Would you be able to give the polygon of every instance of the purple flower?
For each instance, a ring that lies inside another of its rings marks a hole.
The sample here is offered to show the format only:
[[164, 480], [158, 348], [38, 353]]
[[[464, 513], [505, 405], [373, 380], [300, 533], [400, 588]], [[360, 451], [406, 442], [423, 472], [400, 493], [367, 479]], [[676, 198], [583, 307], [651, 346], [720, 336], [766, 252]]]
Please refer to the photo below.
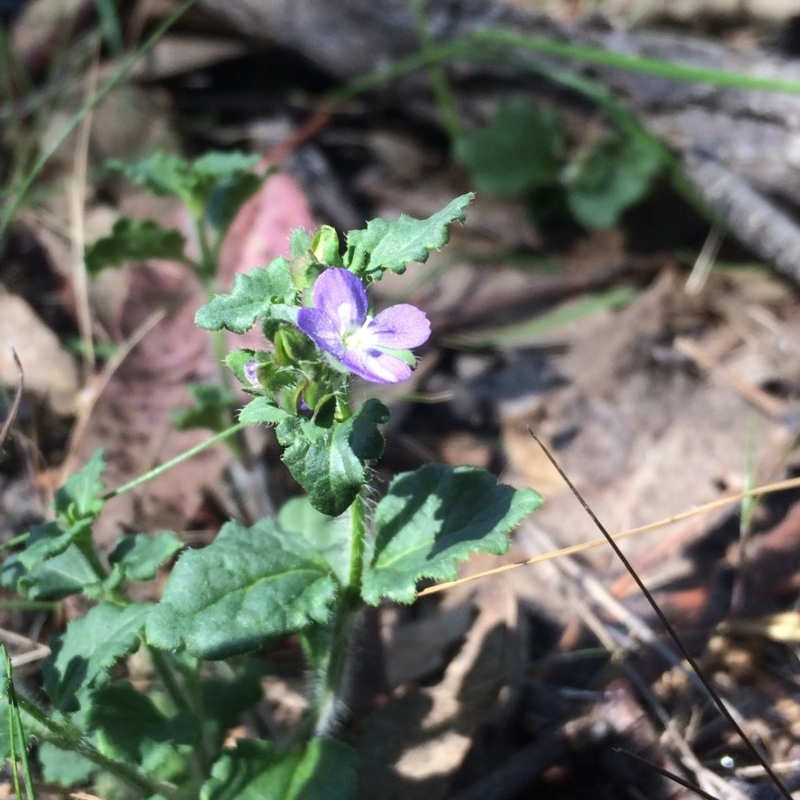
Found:
[[403, 357], [410, 358], [406, 351], [423, 344], [430, 337], [430, 324], [425, 313], [410, 304], [400, 304], [387, 308], [374, 317], [368, 316], [368, 297], [362, 282], [350, 271], [340, 268], [330, 268], [320, 274], [313, 287], [312, 294], [313, 306], [300, 309], [297, 322], [299, 328], [323, 350], [333, 356], [351, 372], [369, 381], [384, 384], [396, 383], [410, 378], [411, 368]]

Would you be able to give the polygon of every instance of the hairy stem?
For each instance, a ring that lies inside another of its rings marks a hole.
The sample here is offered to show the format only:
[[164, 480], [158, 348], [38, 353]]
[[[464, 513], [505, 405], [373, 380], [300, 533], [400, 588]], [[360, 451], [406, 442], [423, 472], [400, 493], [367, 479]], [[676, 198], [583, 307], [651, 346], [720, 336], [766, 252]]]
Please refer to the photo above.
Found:
[[329, 735], [335, 727], [347, 692], [350, 646], [358, 617], [363, 605], [360, 594], [366, 534], [366, 510], [362, 490], [350, 508], [351, 527], [350, 534], [350, 564], [347, 584], [344, 588], [330, 625], [327, 654], [319, 668], [319, 681], [314, 734], [318, 736]]

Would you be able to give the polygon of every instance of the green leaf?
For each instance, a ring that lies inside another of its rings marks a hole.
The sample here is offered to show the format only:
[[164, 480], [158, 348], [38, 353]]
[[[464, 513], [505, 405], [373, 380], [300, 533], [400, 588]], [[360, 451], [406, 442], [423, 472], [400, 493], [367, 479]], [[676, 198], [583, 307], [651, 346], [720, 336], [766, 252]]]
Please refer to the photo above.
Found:
[[45, 690], [56, 708], [63, 711], [73, 711], [79, 707], [77, 694], [80, 690], [102, 685], [108, 681], [112, 668], [120, 658], [136, 650], [140, 642], [139, 635], [152, 608], [149, 604], [137, 604], [125, 607], [103, 603], [93, 608], [83, 617], [75, 620], [69, 624], [64, 634], [51, 639], [51, 654], [42, 665]]
[[389, 420], [388, 408], [372, 397], [364, 403], [352, 417], [342, 423], [337, 422], [327, 428], [316, 425], [314, 421], [295, 417], [287, 417], [276, 428], [277, 439], [286, 449], [282, 457], [293, 476], [307, 492], [310, 502], [318, 511], [331, 516], [338, 516], [350, 506], [366, 479], [366, 462], [381, 457], [385, 441], [377, 426]]
[[121, 682], [103, 687], [91, 693], [88, 725], [96, 734], [98, 748], [103, 754], [120, 761], [140, 766], [145, 773], [164, 779], [171, 777], [161, 771], [166, 763], [181, 761], [192, 752], [198, 741], [198, 721], [192, 713], [182, 712], [170, 718], [158, 709], [152, 699], [135, 690], [130, 684]]
[[290, 234], [290, 253], [292, 259], [299, 258], [307, 254], [311, 245], [311, 238], [308, 232], [302, 228], [293, 228]]
[[325, 561], [308, 547], [303, 540], [290, 536], [272, 520], [264, 519], [249, 529], [237, 522], [226, 523], [212, 543], [203, 549], [184, 552], [174, 567], [159, 603], [150, 616], [147, 626], [147, 638], [150, 644], [163, 649], [183, 648], [199, 658], [220, 659], [252, 650], [268, 638], [296, 631], [312, 623], [325, 621], [336, 593], [336, 584]]
[[190, 407], [177, 409], [172, 412], [172, 418], [178, 431], [183, 431], [195, 428], [209, 429], [216, 432], [222, 431], [231, 424], [231, 411], [238, 402], [238, 397], [233, 391], [217, 384], [194, 383], [187, 386], [188, 390], [195, 400], [195, 404]]
[[580, 223], [591, 228], [607, 228], [615, 225], [623, 212], [647, 194], [655, 177], [665, 162], [665, 152], [660, 143], [646, 136], [619, 135], [606, 137], [591, 152], [585, 160], [569, 165], [564, 175], [568, 207]]
[[490, 124], [484, 128], [465, 135], [455, 142], [455, 157], [470, 170], [476, 187], [482, 191], [496, 195], [520, 194], [539, 187], [556, 183], [561, 163], [562, 136], [557, 118], [552, 114], [542, 110], [522, 98], [513, 98], [500, 103]]
[[88, 539], [91, 535], [93, 520], [89, 519], [82, 519], [70, 525], [60, 520], [53, 522], [48, 522], [33, 526], [30, 531], [25, 550], [19, 554], [20, 563], [28, 570], [32, 570], [65, 551], [72, 545], [79, 541]]
[[146, 581], [154, 578], [159, 567], [165, 563], [184, 546], [178, 535], [168, 531], [158, 534], [151, 535], [142, 533], [124, 536], [118, 542], [109, 556], [109, 563], [119, 568], [124, 578], [135, 581]]
[[470, 193], [457, 197], [443, 209], [424, 220], [418, 220], [402, 214], [395, 223], [379, 219], [369, 221], [366, 229], [349, 232], [347, 236], [347, 249], [343, 260], [346, 267], [368, 283], [379, 278], [386, 269], [402, 274], [408, 262], [425, 263], [431, 250], [442, 248], [449, 241], [449, 225], [456, 221], [463, 222], [465, 218], [465, 209], [475, 196]]
[[349, 521], [346, 516], [333, 518], [315, 509], [306, 497], [295, 497], [287, 501], [281, 508], [277, 517], [279, 525], [290, 535], [302, 537], [308, 542], [310, 547], [327, 561], [339, 581], [343, 584], [347, 583], [350, 559], [349, 548]]
[[255, 167], [260, 160], [259, 156], [238, 151], [211, 151], [200, 157], [190, 164], [191, 172], [196, 181], [217, 181], [227, 178], [247, 173]]
[[71, 521], [79, 519], [97, 517], [106, 502], [101, 498], [106, 488], [100, 478], [106, 466], [102, 449], [97, 449], [86, 464], [78, 471], [72, 474], [66, 481], [63, 487], [58, 490], [55, 497], [54, 507], [59, 517], [65, 517]]
[[41, 766], [43, 779], [49, 783], [67, 787], [86, 782], [99, 768], [92, 762], [73, 751], [60, 749], [46, 740], [39, 744], [37, 755]]
[[274, 425], [278, 424], [291, 417], [287, 412], [275, 406], [272, 400], [266, 397], [257, 397], [242, 408], [238, 417], [242, 423], [253, 425], [257, 424]]
[[109, 236], [99, 239], [85, 249], [84, 259], [89, 275], [95, 275], [105, 268], [120, 265], [129, 261], [153, 258], [179, 260], [183, 258], [186, 241], [182, 233], [175, 229], [167, 229], [150, 220], [135, 220], [123, 217], [116, 221]]
[[283, 800], [356, 800], [356, 753], [351, 747], [331, 739], [313, 739], [307, 745], [285, 752], [279, 752], [272, 743], [253, 740], [240, 740], [235, 751], [223, 755], [212, 769], [212, 777], [201, 787], [200, 800], [263, 800], [267, 798], [279, 798]]
[[267, 268], [256, 268], [249, 273], [236, 275], [231, 293], [215, 296], [211, 301], [196, 312], [195, 321], [199, 327], [212, 331], [224, 328], [235, 333], [244, 333], [252, 327], [257, 319], [264, 320], [296, 316], [297, 310], [289, 307], [294, 301], [296, 291], [292, 283], [289, 270], [289, 262], [284, 258], [275, 259]]
[[206, 728], [211, 728], [210, 739], [221, 745], [230, 730], [239, 720], [241, 714], [257, 705], [263, 699], [262, 680], [267, 671], [267, 665], [249, 659], [237, 671], [232, 679], [224, 679], [216, 677], [203, 679], [201, 684], [203, 719]]
[[20, 563], [28, 570], [33, 570], [48, 560], [63, 553], [73, 544], [91, 539], [92, 524], [106, 502], [101, 498], [105, 488], [100, 478], [105, 468], [105, 463], [102, 450], [97, 450], [83, 468], [71, 475], [57, 492], [53, 503], [56, 513], [56, 520], [33, 526], [24, 551], [19, 556]]
[[246, 172], [220, 178], [209, 195], [206, 211], [206, 221], [221, 233], [226, 231], [245, 202], [259, 190], [266, 177], [257, 175], [250, 172]]
[[108, 168], [120, 171], [130, 180], [157, 195], [174, 195], [180, 197], [190, 192], [191, 186], [189, 175], [189, 165], [182, 157], [157, 151], [137, 162], [129, 163], [117, 160], [111, 160], [108, 164]]
[[206, 210], [212, 193], [216, 187], [227, 179], [250, 171], [259, 160], [257, 156], [236, 152], [211, 152], [190, 163], [179, 156], [156, 152], [133, 165], [113, 160], [109, 166], [122, 172], [131, 180], [158, 195], [174, 195], [180, 198], [195, 218], [199, 218]]
[[70, 595], [79, 593], [88, 587], [98, 584], [98, 577], [85, 557], [77, 547], [72, 545], [59, 555], [49, 558], [39, 565], [29, 569], [24, 566], [19, 555], [15, 554], [6, 559], [0, 571], [0, 581], [4, 587], [11, 589], [30, 599], [45, 599], [58, 600]]
[[407, 604], [414, 600], [416, 582], [421, 579], [452, 580], [457, 577], [457, 562], [476, 552], [503, 554], [508, 546], [508, 535], [523, 519], [542, 503], [541, 495], [529, 488], [516, 490], [507, 485], [497, 484], [494, 476], [483, 469], [432, 464], [399, 476], [391, 484], [388, 493], [377, 505], [374, 522], [376, 533], [371, 558], [363, 576], [362, 597], [368, 604], [377, 605], [383, 597]]

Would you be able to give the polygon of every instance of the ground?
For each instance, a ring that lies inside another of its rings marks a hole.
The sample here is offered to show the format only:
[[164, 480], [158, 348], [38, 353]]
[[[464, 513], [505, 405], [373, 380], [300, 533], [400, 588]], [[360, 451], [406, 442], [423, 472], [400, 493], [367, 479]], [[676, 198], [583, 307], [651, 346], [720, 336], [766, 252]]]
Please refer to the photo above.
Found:
[[[278, 168], [242, 210], [221, 249], [217, 286], [227, 291], [236, 275], [288, 253], [290, 230], [328, 224], [347, 232], [373, 218], [428, 217], [463, 192], [479, 189], [464, 224], [453, 226], [448, 247], [377, 287], [376, 305], [410, 301], [427, 312], [434, 330], [410, 382], [381, 392], [392, 413], [375, 487], [396, 473], [430, 462], [486, 466], [508, 483], [537, 488], [546, 503], [517, 529], [507, 556], [474, 558], [461, 573], [480, 578], [451, 587], [423, 586], [414, 606], [383, 606], [365, 618], [349, 721], [341, 736], [360, 751], [359, 791], [364, 798], [687, 797], [693, 793], [662, 774], [665, 769], [718, 798], [780, 796], [741, 736], [718, 711], [652, 607], [536, 439], [540, 440], [610, 534], [629, 532], [620, 546], [707, 682], [723, 697], [744, 733], [792, 788], [798, 775], [797, 600], [800, 583], [798, 488], [744, 498], [743, 492], [797, 475], [800, 316], [791, 269], [766, 260], [744, 233], [728, 226], [682, 182], [679, 145], [630, 104], [622, 123], [609, 103], [563, 79], [573, 62], [523, 78], [514, 67], [485, 74], [469, 60], [362, 90], [334, 69], [337, 35], [317, 61], [292, 43], [241, 27], [236, 1], [219, 17], [212, 1], [185, 14], [143, 59], [124, 61], [173, 9], [140, 7], [103, 26], [83, 2], [60, 18], [53, 3], [41, 1], [10, 23], [0, 156], [6, 186], [34, 177], [26, 195], [6, 193], [0, 274], [0, 338], [16, 351], [0, 353], [4, 447], [0, 470], [0, 532], [6, 542], [46, 516], [54, 491], [101, 446], [107, 455], [106, 485], [115, 487], [209, 437], [207, 428], [176, 433], [172, 413], [191, 403], [188, 383], [215, 378], [216, 357], [193, 315], [205, 299], [198, 279], [177, 261], [148, 259], [87, 276], [82, 251], [125, 214], [187, 229], [187, 218], [175, 200], [150, 196], [103, 166], [109, 158], [132, 160], [159, 148], [193, 157], [211, 149], [241, 149]], [[255, 521], [297, 493], [270, 432], [259, 431], [248, 440], [245, 460], [219, 445], [108, 505], [94, 532], [105, 554], [121, 531], [176, 531], [192, 547], [210, 543], [225, 518]], [[607, 5], [612, 23], [683, 37], [715, 35], [715, 45], [767, 59], [792, 30], [793, 20], [760, 13], [730, 17], [716, 5], [700, 18], [654, 5], [643, 19], [620, 4]], [[24, 686], [35, 691], [48, 637], [87, 609], [66, 599], [44, 611], [8, 607], [2, 613], [3, 638]], [[303, 714], [305, 687], [298, 643], [281, 641], [263, 652], [271, 668], [258, 714], [279, 742]], [[551, 20], [581, 26], [590, 16], [580, 3], [548, 7]], [[80, 107], [121, 68], [124, 76], [91, 111]], [[520, 102], [500, 124], [494, 114], [504, 95]], [[253, 720], [244, 720], [229, 734], [252, 733]], [[794, 218], [778, 184], [780, 212]], [[498, 140], [473, 135], [493, 126]]]

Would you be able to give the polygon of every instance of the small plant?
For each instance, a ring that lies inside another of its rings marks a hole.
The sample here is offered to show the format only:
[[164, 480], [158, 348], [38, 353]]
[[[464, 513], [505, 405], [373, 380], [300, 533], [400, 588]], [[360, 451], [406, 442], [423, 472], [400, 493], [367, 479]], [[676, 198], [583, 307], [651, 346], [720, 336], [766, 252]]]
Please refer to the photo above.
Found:
[[[419, 579], [455, 579], [457, 562], [476, 552], [504, 553], [511, 530], [542, 502], [536, 491], [498, 485], [493, 475], [481, 469], [433, 464], [396, 476], [376, 502], [372, 466], [383, 454], [388, 407], [373, 397], [356, 407], [351, 394], [352, 375], [379, 385], [406, 381], [415, 366], [413, 351], [431, 335], [427, 316], [413, 305], [399, 304], [372, 315], [367, 289], [388, 271], [402, 273], [410, 262], [425, 262], [431, 250], [446, 245], [449, 225], [464, 218], [471, 195], [463, 195], [426, 220], [371, 221], [364, 230], [350, 231], [343, 245], [334, 229], [292, 233], [292, 255], [237, 277], [231, 292], [214, 296], [196, 314], [196, 323], [209, 331], [243, 333], [258, 325], [264, 336], [263, 350], [239, 349], [227, 355], [224, 362], [252, 398], [223, 436], [249, 425], [274, 425], [286, 465], [307, 495], [287, 502], [275, 519], [263, 519], [248, 527], [234, 520], [226, 523], [210, 546], [187, 551], [175, 533], [124, 535], [106, 560], [94, 546], [92, 526], [106, 502], [149, 476], [112, 492], [104, 489], [102, 453], [69, 478], [55, 498], [53, 520], [32, 528], [23, 549], [5, 559], [1, 583], [34, 600], [83, 594], [93, 606], [51, 641], [51, 654], [43, 666], [44, 703], [15, 693], [8, 673], [2, 702], [12, 724], [10, 738], [0, 738], [5, 758], [19, 751], [20, 728], [36, 742], [44, 779], [63, 784], [90, 783], [106, 798], [261, 800], [267, 797], [335, 800], [356, 797], [355, 751], [333, 737], [345, 720], [353, 638], [364, 609], [388, 599], [411, 604]], [[192, 164], [159, 156], [126, 172], [153, 190], [178, 194], [192, 214], [200, 261], [186, 257], [183, 236], [150, 223], [119, 222], [110, 238], [95, 244], [86, 255], [93, 268], [132, 256], [165, 255], [191, 263], [210, 286], [218, 246], [236, 211], [261, 181], [248, 178], [250, 162], [237, 156], [209, 156]], [[288, 635], [299, 637], [311, 676], [309, 712], [291, 747], [284, 749], [267, 740], [241, 740], [226, 749], [223, 741], [241, 713], [259, 703], [261, 664], [253, 655], [269, 640]], [[159, 603], [134, 602], [129, 591], [130, 583], [150, 580], [177, 555]], [[152, 664], [152, 683], [146, 691], [125, 678], [124, 659], [140, 649]]]
[[589, 228], [607, 228], [616, 224], [621, 214], [647, 194], [656, 175], [667, 163], [663, 146], [639, 129], [630, 127], [606, 133], [595, 143], [579, 154], [568, 156], [560, 123], [554, 115], [538, 108], [522, 97], [500, 102], [488, 126], [463, 135], [455, 143], [455, 155], [470, 171], [477, 188], [497, 196], [519, 195], [527, 198], [533, 217], [540, 219], [558, 212], [568, 211], [576, 221]]

